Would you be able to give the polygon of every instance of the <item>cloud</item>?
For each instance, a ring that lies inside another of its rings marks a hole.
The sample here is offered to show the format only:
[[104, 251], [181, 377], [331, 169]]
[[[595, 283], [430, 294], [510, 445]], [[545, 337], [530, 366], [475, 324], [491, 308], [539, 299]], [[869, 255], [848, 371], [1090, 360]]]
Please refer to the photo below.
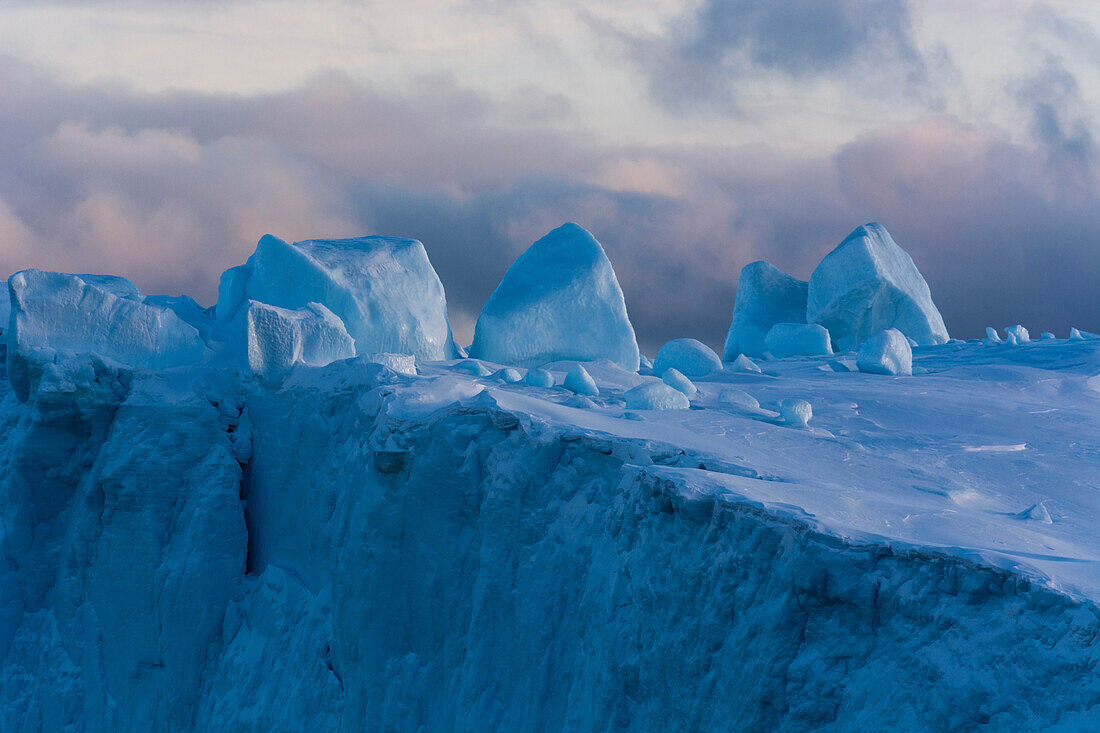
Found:
[[[694, 107], [743, 111], [740, 96], [746, 88], [762, 81], [807, 84], [826, 79], [843, 80], [847, 87], [889, 97], [892, 89], [933, 100], [925, 60], [915, 44], [908, 4], [903, 0], [781, 0], [764, 4], [750, 0], [705, 0], [700, 6], [674, 20], [663, 34], [645, 36], [618, 31], [618, 36], [647, 75], [652, 98], [669, 108]], [[604, 23], [600, 29], [606, 33], [615, 31]]]

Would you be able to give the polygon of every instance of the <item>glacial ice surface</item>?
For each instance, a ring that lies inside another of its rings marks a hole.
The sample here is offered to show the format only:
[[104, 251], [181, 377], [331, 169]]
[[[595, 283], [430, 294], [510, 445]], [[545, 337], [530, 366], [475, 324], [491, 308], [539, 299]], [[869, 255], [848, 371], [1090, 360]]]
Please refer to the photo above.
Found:
[[345, 329], [343, 322], [324, 306], [318, 303], [309, 303], [304, 308], [290, 310], [249, 300], [241, 309], [239, 318], [247, 353], [247, 362], [253, 373], [271, 385], [277, 385], [296, 364], [323, 366], [336, 360], [354, 357], [356, 345]]
[[639, 369], [639, 353], [634, 331], [628, 317], [622, 291], [601, 245], [593, 236], [577, 224], [567, 223], [552, 231], [529, 247], [510, 267], [484, 307], [477, 321], [469, 355], [500, 363], [521, 366], [536, 366], [558, 360], [588, 361], [606, 357], [630, 372]]
[[853, 349], [875, 333], [893, 327], [923, 345], [946, 343], [949, 337], [940, 314], [933, 303], [928, 285], [908, 254], [896, 244], [882, 224], [870, 223], [856, 229], [819, 263], [809, 281], [805, 321], [827, 327], [838, 352]]
[[814, 356], [829, 355], [833, 353], [829, 331], [819, 324], [792, 323], [777, 323], [768, 331], [765, 341], [765, 347], [772, 357], [779, 359], [795, 356]]

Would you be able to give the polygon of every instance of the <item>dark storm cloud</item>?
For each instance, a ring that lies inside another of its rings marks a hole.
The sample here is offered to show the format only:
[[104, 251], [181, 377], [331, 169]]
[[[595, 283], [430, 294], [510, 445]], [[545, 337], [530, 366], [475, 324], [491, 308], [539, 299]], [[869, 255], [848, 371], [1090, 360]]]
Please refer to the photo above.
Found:
[[934, 118], [877, 133], [819, 157], [786, 157], [760, 149], [628, 147], [561, 133], [540, 121], [571, 113], [568, 102], [532, 89], [495, 99], [464, 89], [447, 77], [428, 77], [400, 93], [386, 93], [332, 73], [286, 93], [245, 97], [173, 93], [149, 96], [106, 87], [68, 85], [13, 62], [0, 63], [0, 148], [0, 268], [37, 266], [73, 271], [110, 271], [129, 276], [147, 291], [190, 292], [210, 303], [220, 270], [243, 261], [263, 232], [296, 238], [381, 233], [422, 239], [445, 285], [455, 318], [469, 324], [516, 255], [554, 225], [577, 220], [603, 241], [619, 275], [639, 337], [648, 352], [670, 337], [695, 336], [719, 347], [729, 322], [738, 269], [763, 257], [802, 277], [857, 224], [882, 220], [925, 272], [951, 331], [976, 336], [983, 326], [1022, 322], [1034, 329], [1100, 328], [1100, 304], [1093, 293], [1100, 274], [1100, 209], [1092, 188], [1071, 184], [1064, 159], [1015, 145], [997, 131]]
[[776, 73], [797, 82], [827, 77], [844, 79], [854, 88], [873, 89], [880, 94], [885, 86], [897, 88], [907, 94], [929, 95], [926, 65], [914, 42], [908, 5], [902, 0], [784, 0], [762, 3], [751, 0], [706, 0], [701, 7], [676, 20], [663, 36], [645, 38], [618, 33], [649, 78], [651, 94], [658, 101], [673, 108], [684, 105], [738, 109], [738, 91], [769, 73]]

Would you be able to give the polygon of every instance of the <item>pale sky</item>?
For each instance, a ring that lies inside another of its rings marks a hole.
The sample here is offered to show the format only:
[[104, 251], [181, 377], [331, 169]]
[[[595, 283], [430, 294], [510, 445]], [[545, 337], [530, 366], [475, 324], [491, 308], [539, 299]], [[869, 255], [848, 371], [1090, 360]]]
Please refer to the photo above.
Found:
[[642, 2], [513, 0], [358, 2], [341, 0], [8, 2], [0, 10], [0, 270], [30, 267], [123, 274], [147, 292], [187, 292], [209, 305], [221, 270], [243, 261], [265, 232], [292, 239], [377, 233], [421, 238], [443, 280], [460, 341], [513, 257], [552, 226], [575, 219], [603, 242], [620, 277], [641, 342], [651, 352], [667, 338], [692, 335], [718, 346], [729, 322], [738, 270], [753, 259], [767, 259], [801, 278], [857, 224], [880, 220], [923, 269], [953, 335], [976, 336], [983, 326], [1022, 322], [1033, 330], [1100, 329], [1100, 218], [1096, 188], [1100, 85], [1100, 4], [1089, 2], [842, 0]]

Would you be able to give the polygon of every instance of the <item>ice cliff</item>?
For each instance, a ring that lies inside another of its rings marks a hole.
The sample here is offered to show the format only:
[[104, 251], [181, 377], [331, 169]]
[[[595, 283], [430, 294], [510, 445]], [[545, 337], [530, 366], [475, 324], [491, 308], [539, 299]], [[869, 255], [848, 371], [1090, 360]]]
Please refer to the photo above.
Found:
[[[27, 271], [11, 278], [13, 316], [4, 334], [8, 378], [0, 380], [0, 731], [562, 730], [1086, 730], [1100, 722], [1100, 548], [1095, 456], [1100, 454], [1100, 341], [1086, 337], [1010, 343], [961, 342], [910, 348], [898, 329], [870, 341], [862, 353], [789, 358], [731, 369], [699, 342], [678, 339], [660, 354], [662, 373], [692, 371], [690, 399], [648, 369], [614, 359], [631, 353], [609, 278], [600, 301], [622, 338], [608, 354], [560, 359], [541, 341], [531, 370], [499, 362], [449, 359], [442, 297], [425, 269], [414, 280], [389, 257], [366, 278], [352, 277], [349, 263], [379, 250], [345, 239], [354, 255], [324, 254], [340, 267], [299, 262], [278, 303], [261, 301], [260, 267], [222, 279], [229, 308], [205, 311], [184, 300], [144, 296], [124, 282]], [[431, 339], [361, 345], [366, 307], [380, 291], [417, 303], [390, 303], [401, 333], [435, 333], [438, 359], [413, 354]], [[494, 324], [520, 347], [529, 322]], [[582, 369], [595, 392], [564, 388]], [[592, 245], [574, 230], [593, 266], [605, 273]], [[550, 293], [540, 301], [558, 315], [570, 311]]]

